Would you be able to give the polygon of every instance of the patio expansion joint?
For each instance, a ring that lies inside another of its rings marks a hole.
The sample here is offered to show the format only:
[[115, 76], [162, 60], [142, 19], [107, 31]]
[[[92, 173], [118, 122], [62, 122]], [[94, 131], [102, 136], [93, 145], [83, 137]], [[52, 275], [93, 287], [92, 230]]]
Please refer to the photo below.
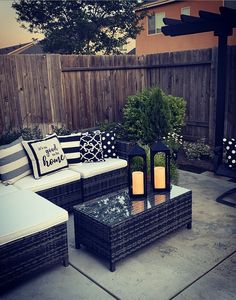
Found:
[[233, 252], [228, 255], [224, 258], [211, 268], [205, 272], [197, 278], [192, 282], [187, 285], [177, 293], [173, 296], [170, 298], [169, 299], [169, 300], [173, 300], [174, 299], [183, 292], [199, 280], [213, 270], [218, 266], [224, 262], [226, 260], [232, 256], [236, 253], [236, 250], [233, 251]]
[[74, 268], [74, 269], [80, 273], [95, 284], [111, 296], [115, 299], [118, 300], [123, 300], [117, 296], [110, 291], [100, 284], [95, 280], [81, 270], [70, 262], [69, 261], [69, 265]]

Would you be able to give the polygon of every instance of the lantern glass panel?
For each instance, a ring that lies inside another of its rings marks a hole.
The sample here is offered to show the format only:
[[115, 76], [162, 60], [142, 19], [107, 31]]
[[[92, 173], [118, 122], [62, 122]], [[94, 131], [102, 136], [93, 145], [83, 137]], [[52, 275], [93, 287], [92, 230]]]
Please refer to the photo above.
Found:
[[144, 167], [144, 160], [143, 158], [139, 156], [134, 156], [136, 157], [132, 157], [130, 161], [131, 165], [131, 172], [138, 171], [143, 171]]
[[153, 189], [154, 191], [159, 192], [165, 192], [170, 190], [170, 151], [166, 146], [159, 142], [160, 143], [155, 143], [152, 145], [151, 154], [151, 178]]
[[147, 167], [146, 154], [145, 150], [138, 145], [135, 145], [131, 150], [129, 153], [128, 158], [128, 178], [129, 182], [128, 184], [130, 197], [135, 198], [141, 198], [147, 195]]
[[159, 152], [154, 155], [154, 188], [157, 189], [166, 189], [166, 155], [163, 153]]
[[146, 162], [144, 158], [139, 156], [135, 156], [131, 158], [130, 159], [130, 170], [129, 174], [130, 178], [130, 196], [135, 197], [141, 197], [146, 195]]

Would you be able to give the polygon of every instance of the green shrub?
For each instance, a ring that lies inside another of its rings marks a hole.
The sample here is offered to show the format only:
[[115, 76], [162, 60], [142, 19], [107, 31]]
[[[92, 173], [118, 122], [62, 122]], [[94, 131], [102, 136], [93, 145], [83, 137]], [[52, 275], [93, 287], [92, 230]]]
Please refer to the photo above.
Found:
[[129, 140], [137, 142], [139, 141], [145, 144], [149, 144], [165, 136], [174, 129], [179, 132], [184, 123], [185, 109], [186, 104], [183, 98], [174, 97], [166, 94], [159, 88], [149, 88], [133, 96], [129, 96], [126, 104], [123, 110], [123, 132]]
[[64, 135], [68, 135], [72, 133], [72, 130], [69, 129], [64, 126], [66, 125], [61, 126], [63, 127], [53, 126], [52, 127], [52, 131], [58, 135], [59, 136]]
[[170, 95], [165, 95], [169, 104], [170, 109], [171, 113], [171, 121], [170, 119], [171, 125], [171, 131], [173, 131], [179, 134], [184, 124], [185, 117], [186, 111], [186, 102], [183, 98]]
[[32, 128], [23, 128], [21, 131], [22, 138], [25, 140], [31, 140], [44, 138], [43, 137], [42, 133], [39, 127], [37, 126], [36, 126]]
[[0, 136], [0, 145], [3, 145], [8, 144], [12, 142], [21, 136], [25, 140], [31, 140], [38, 139], [42, 138], [42, 133], [39, 127], [37, 126], [36, 126], [32, 128], [25, 128], [14, 131], [10, 131]]
[[107, 121], [99, 123], [98, 122], [98, 126], [101, 131], [112, 131], [116, 133], [116, 137], [119, 139], [125, 139], [126, 137], [124, 133], [124, 129], [122, 123], [112, 122], [110, 123]]
[[19, 131], [14, 131], [12, 132], [8, 132], [1, 135], [0, 140], [0, 145], [4, 145], [8, 144], [12, 142], [21, 136], [21, 132]]

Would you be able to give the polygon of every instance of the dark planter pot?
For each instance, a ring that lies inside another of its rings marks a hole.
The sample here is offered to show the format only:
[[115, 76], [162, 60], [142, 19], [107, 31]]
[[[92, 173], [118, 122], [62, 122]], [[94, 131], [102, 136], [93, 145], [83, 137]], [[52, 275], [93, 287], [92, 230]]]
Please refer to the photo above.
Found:
[[201, 160], [209, 160], [210, 158], [209, 154], [201, 154], [200, 157]]

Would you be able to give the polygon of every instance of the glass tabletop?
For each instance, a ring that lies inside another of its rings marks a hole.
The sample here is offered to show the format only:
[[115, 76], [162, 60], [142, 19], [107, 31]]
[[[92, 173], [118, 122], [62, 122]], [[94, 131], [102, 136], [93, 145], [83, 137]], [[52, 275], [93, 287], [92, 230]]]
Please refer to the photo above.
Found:
[[164, 194], [149, 192], [147, 197], [143, 198], [135, 199], [130, 198], [129, 194], [128, 189], [123, 189], [106, 195], [84, 203], [76, 206], [76, 210], [81, 212], [86, 215], [106, 225], [112, 226], [117, 224], [123, 221], [133, 217], [138, 214], [140, 214], [147, 210], [151, 209], [158, 205], [165, 205], [166, 201], [171, 201], [175, 198], [189, 192], [189, 190], [178, 186], [172, 185], [171, 191], [168, 193], [162, 193]]

